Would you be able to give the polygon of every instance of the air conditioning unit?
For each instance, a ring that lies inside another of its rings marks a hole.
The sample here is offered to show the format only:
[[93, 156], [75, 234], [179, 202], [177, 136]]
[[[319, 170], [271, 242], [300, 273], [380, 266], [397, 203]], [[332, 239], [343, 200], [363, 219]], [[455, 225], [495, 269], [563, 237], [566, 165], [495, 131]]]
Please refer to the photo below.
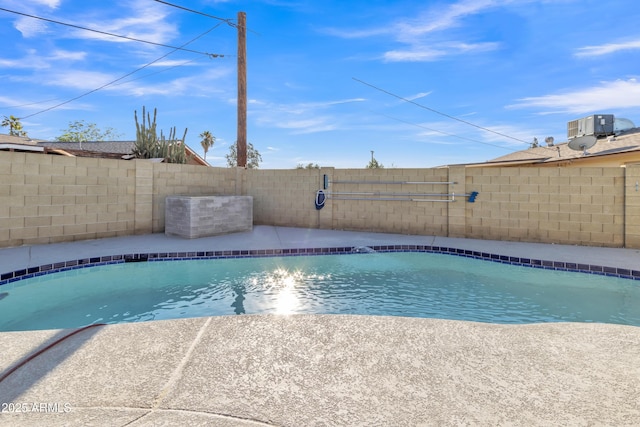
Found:
[[614, 134], [614, 123], [615, 119], [613, 114], [598, 114], [575, 120], [568, 122], [567, 129], [567, 134], [569, 139], [584, 136], [592, 135], [597, 137], [606, 136]]

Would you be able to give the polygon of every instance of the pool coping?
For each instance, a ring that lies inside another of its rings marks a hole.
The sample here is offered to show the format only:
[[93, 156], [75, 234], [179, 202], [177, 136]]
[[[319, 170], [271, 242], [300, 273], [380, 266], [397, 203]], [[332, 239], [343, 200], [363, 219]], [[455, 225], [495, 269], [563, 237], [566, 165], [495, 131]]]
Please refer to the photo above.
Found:
[[115, 264], [138, 262], [155, 262], [166, 261], [274, 257], [353, 254], [366, 253], [371, 251], [383, 253], [398, 252], [417, 252], [452, 255], [512, 265], [554, 270], [600, 275], [633, 280], [640, 280], [640, 270], [625, 268], [564, 261], [558, 261], [514, 256], [450, 247], [400, 244], [394, 245], [381, 245], [303, 248], [197, 251], [133, 253], [84, 258], [44, 264], [0, 274], [0, 286], [40, 276], [73, 270]]

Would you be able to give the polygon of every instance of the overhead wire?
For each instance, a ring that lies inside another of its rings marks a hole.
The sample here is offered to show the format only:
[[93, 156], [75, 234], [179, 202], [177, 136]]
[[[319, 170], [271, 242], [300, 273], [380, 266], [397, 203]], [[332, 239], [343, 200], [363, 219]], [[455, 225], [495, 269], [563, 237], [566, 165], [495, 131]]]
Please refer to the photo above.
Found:
[[181, 67], [193, 62], [195, 61], [193, 60], [188, 60], [190, 61], [185, 61], [175, 65], [173, 65], [144, 75], [113, 85], [116, 86], [128, 83], [156, 75], [165, 72], [169, 71], [175, 68]]
[[[189, 60], [157, 71], [155, 72], [149, 73], [139, 77], [116, 84], [112, 86], [116, 86], [132, 82], [138, 80], [142, 79], [174, 69], [188, 64], [194, 62], [194, 60]], [[52, 99], [28, 103], [12, 106], [8, 106], [0, 107], [0, 110], [19, 108], [56, 101], [62, 98], [54, 98]]]
[[42, 104], [44, 103], [56, 101], [60, 99], [61, 98], [53, 98], [48, 100], [32, 102], [18, 105], [10, 106], [6, 106], [0, 107], [0, 110], [9, 109], [20, 108], [29, 106], [33, 105]]
[[204, 55], [213, 58], [228, 56], [231, 55], [217, 54], [211, 54], [211, 53], [187, 49], [150, 41], [127, 36], [120, 35], [100, 30], [93, 29], [77, 25], [46, 18], [0, 7], [0, 11], [4, 11], [15, 14], [27, 17], [73, 28], [79, 29], [113, 37], [159, 46]]
[[[234, 19], [226, 18], [222, 18], [191, 9], [162, 0], [152, 0], [159, 3], [180, 9], [189, 12], [211, 18], [223, 21], [232, 27], [237, 28], [240, 26], [232, 22]], [[246, 28], [247, 31], [258, 35], [261, 34], [249, 28]]]
[[[409, 99], [403, 97], [354, 77], [352, 79], [360, 83], [391, 96], [401, 100], [412, 104], [435, 113], [446, 117], [466, 124], [494, 134], [520, 142], [527, 144], [530, 144], [530, 142], [487, 128], [480, 126], [475, 124], [428, 107]], [[541, 148], [547, 148], [546, 146]]]
[[227, 18], [222, 18], [191, 9], [175, 4], [162, 0], [153, 0], [159, 3], [169, 6], [200, 15], [214, 19], [219, 20], [227, 24], [232, 27], [237, 27], [237, 25], [233, 23], [231, 19]]
[[22, 120], [44, 113], [79, 99], [93, 93], [112, 85], [150, 66], [186, 46], [212, 31], [221, 25], [220, 22], [213, 27], [187, 42], [180, 47], [175, 48], [171, 51], [160, 57], [128, 73], [121, 77], [92, 90], [75, 97], [71, 99], [48, 108], [26, 116], [19, 118]]
[[[0, 10], [20, 15], [31, 18], [79, 29], [133, 41], [174, 49], [204, 55], [213, 58], [228, 56], [233, 56], [235, 55], [216, 54], [212, 54], [184, 48], [149, 41], [93, 29], [33, 15], [0, 7]], [[155, 0], [161, 3], [213, 18], [224, 22], [231, 26], [235, 25], [228, 19], [217, 17], [189, 9], [163, 1]], [[152, 73], [121, 83], [122, 84], [151, 76], [189, 63], [194, 61], [186, 61], [186, 62]], [[61, 98], [56, 98], [47, 100], [34, 102], [7, 107], [0, 107], [2, 109], [18, 108], [55, 101]], [[133, 72], [134, 73], [158, 61], [156, 60]], [[58, 108], [56, 106], [51, 108]]]
[[396, 121], [414, 126], [430, 131], [442, 134], [444, 135], [482, 144], [504, 149], [510, 151], [515, 151], [510, 148], [477, 140], [470, 138], [454, 134], [449, 133], [435, 129], [434, 129], [415, 123], [401, 119], [382, 113], [374, 111], [372, 112]]

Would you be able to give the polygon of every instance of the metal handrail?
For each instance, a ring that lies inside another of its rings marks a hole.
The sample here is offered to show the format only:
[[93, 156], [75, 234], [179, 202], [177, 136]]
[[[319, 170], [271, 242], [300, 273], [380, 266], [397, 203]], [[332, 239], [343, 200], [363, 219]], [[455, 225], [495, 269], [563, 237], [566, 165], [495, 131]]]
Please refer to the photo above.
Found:
[[413, 185], [422, 184], [443, 184], [441, 185], [457, 184], [457, 182], [446, 182], [438, 181], [434, 182], [422, 181], [364, 181], [366, 180], [360, 181], [343, 181], [340, 180], [336, 181], [329, 181], [330, 184], [409, 184]]
[[330, 195], [340, 195], [338, 196], [347, 195], [364, 195], [387, 196], [408, 197], [417, 196], [426, 197], [449, 196], [453, 194], [431, 193], [405, 193], [383, 192], [329, 192]]
[[[403, 201], [426, 202], [456, 202], [456, 197], [469, 197], [468, 201], [473, 203], [478, 194], [476, 191], [469, 194], [443, 193], [404, 193], [360, 192], [329, 192], [327, 196], [331, 199], [336, 200], [360, 200], [383, 201]], [[447, 197], [447, 199], [423, 199], [418, 197]], [[349, 197], [351, 196], [379, 196], [377, 197]], [[382, 196], [393, 196], [391, 197], [380, 197]]]
[[425, 199], [403, 198], [377, 198], [355, 197], [329, 197], [330, 199], [337, 200], [342, 200], [365, 201], [401, 201], [424, 202], [454, 202], [457, 200], [451, 199]]
[[[326, 197], [336, 200], [367, 200], [390, 201], [440, 202], [455, 202], [456, 193], [405, 193], [379, 192], [329, 192]], [[440, 181], [366, 181], [368, 180], [355, 181], [342, 180], [330, 181], [328, 174], [323, 174], [323, 189], [327, 190], [331, 184], [347, 184], [394, 185], [403, 184], [416, 185], [420, 184], [429, 185], [444, 185], [459, 184], [454, 181], [448, 181], [446, 182]], [[458, 194], [459, 197], [468, 197], [468, 202], [473, 203], [478, 194], [477, 190], [469, 194]], [[447, 199], [424, 199], [421, 197], [447, 197]], [[351, 197], [353, 196], [376, 196], [374, 197]]]

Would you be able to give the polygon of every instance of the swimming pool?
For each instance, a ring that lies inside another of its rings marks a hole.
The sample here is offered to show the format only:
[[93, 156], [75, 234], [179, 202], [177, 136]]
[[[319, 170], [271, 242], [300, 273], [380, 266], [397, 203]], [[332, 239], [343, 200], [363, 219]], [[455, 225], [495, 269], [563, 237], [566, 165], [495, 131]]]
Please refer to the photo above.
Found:
[[407, 251], [382, 253], [354, 253], [338, 255], [270, 257], [251, 257], [123, 263], [95, 266], [24, 279], [0, 286], [0, 331], [64, 328], [78, 327], [95, 323], [117, 323], [204, 316], [275, 313], [280, 314], [308, 313], [385, 315], [453, 319], [495, 323], [588, 322], [616, 323], [640, 326], [640, 287], [638, 281], [604, 276], [503, 264], [445, 254]]

